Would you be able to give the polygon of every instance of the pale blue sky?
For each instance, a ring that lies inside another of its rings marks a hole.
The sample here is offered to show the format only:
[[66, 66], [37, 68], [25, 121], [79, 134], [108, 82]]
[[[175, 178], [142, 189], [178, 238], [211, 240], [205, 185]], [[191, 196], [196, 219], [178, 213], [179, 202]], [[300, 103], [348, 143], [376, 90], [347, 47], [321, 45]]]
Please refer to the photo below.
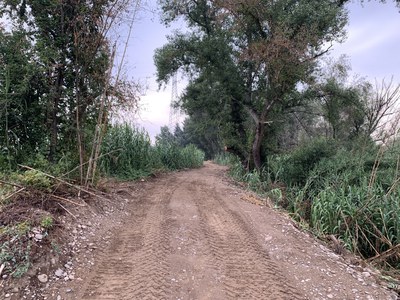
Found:
[[[390, 78], [393, 74], [396, 82], [400, 81], [400, 14], [393, 2], [389, 0], [385, 4], [379, 3], [377, 0], [361, 4], [357, 0], [347, 5], [349, 12], [349, 23], [347, 27], [348, 37], [344, 43], [334, 45], [331, 55], [335, 57], [345, 54], [349, 57], [352, 67], [352, 73], [368, 78], [372, 82], [376, 79]], [[159, 126], [168, 125], [169, 115], [169, 103], [171, 96], [171, 86], [159, 91], [155, 79], [156, 72], [153, 61], [154, 50], [167, 42], [166, 35], [179, 26], [179, 24], [171, 28], [165, 28], [160, 22], [156, 10], [156, 0], [148, 0], [143, 10], [139, 15], [133, 31], [132, 39], [129, 44], [127, 60], [130, 75], [139, 80], [147, 83], [148, 87], [146, 95], [142, 97], [141, 105], [142, 109], [137, 119], [138, 126], [142, 126], [153, 136], [159, 132]], [[181, 82], [180, 89], [184, 88]]]

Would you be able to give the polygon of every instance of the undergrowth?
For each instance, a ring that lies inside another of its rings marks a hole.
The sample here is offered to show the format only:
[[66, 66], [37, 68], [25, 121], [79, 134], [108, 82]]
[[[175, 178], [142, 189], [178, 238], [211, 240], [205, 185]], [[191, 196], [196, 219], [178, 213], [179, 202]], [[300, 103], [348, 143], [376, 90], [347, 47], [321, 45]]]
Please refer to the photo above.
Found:
[[[400, 241], [400, 192], [399, 161], [400, 153], [399, 148], [394, 145], [379, 147], [371, 144], [366, 147], [348, 149], [340, 147], [330, 140], [318, 140], [298, 148], [291, 153], [270, 156], [263, 168], [249, 172], [245, 170], [239, 160], [229, 155], [223, 155], [217, 158], [215, 162], [230, 163], [230, 174], [234, 179], [245, 183], [248, 188], [268, 197], [277, 206], [285, 208], [295, 220], [299, 221], [320, 236], [334, 235], [342, 242], [345, 247], [367, 259], [398, 269], [400, 265], [400, 261], [395, 250]], [[384, 253], [389, 253], [388, 257], [380, 257]]]
[[[26, 167], [15, 163], [13, 167], [0, 169], [0, 265], [4, 269], [0, 272], [20, 278], [29, 268], [33, 262], [33, 258], [47, 247], [58, 248], [48, 237], [56, 222], [56, 214], [64, 212], [58, 204], [57, 200], [71, 193], [69, 186], [61, 184], [65, 181], [79, 179], [79, 170], [76, 156], [66, 153], [57, 163], [50, 163], [42, 154], [33, 154], [25, 159], [23, 164], [33, 168], [25, 171]], [[99, 162], [100, 170], [98, 176], [108, 176], [126, 179], [136, 179], [148, 176], [157, 172], [199, 167], [203, 165], [204, 153], [191, 144], [181, 148], [174, 140], [159, 139], [156, 145], [152, 145], [149, 137], [146, 132], [127, 125], [118, 125], [110, 127], [103, 141], [101, 158]]]
[[164, 170], [177, 170], [187, 168], [194, 168], [202, 166], [204, 159], [204, 153], [192, 145], [181, 147], [173, 141], [161, 141], [156, 143], [156, 145], [152, 145], [149, 136], [145, 131], [134, 128], [128, 125], [116, 125], [109, 130], [104, 140], [102, 150], [105, 155], [101, 160], [102, 171], [107, 175], [127, 179], [135, 179], [151, 175], [152, 173]]

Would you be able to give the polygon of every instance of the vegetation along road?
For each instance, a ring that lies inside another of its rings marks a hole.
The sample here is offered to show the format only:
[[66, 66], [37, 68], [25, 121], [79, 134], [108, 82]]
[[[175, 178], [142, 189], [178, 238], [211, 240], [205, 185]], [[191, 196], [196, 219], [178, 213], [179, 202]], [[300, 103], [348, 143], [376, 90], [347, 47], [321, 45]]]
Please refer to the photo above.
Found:
[[62, 295], [62, 299], [280, 299], [397, 299], [392, 293], [377, 282], [374, 271], [349, 262], [329, 250], [309, 235], [297, 229], [288, 217], [262, 204], [258, 198], [233, 185], [224, 175], [225, 168], [207, 162], [203, 168], [166, 175], [142, 186], [139, 191], [135, 190], [126, 209], [130, 213], [119, 227], [112, 232], [110, 243], [96, 254], [94, 268], [84, 268], [75, 275], [83, 280], [75, 280], [68, 292]]

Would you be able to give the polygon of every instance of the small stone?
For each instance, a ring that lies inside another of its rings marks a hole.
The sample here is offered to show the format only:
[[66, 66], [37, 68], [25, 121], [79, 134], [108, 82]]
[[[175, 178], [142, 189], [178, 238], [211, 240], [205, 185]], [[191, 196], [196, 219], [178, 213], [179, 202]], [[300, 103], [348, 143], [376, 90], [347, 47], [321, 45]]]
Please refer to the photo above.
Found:
[[43, 235], [38, 233], [39, 234], [35, 234], [35, 239], [39, 241], [43, 239]]
[[62, 269], [58, 269], [55, 271], [55, 275], [58, 277], [62, 277], [64, 273]]
[[365, 277], [369, 277], [372, 275], [368, 272], [364, 272], [361, 274]]
[[12, 293], [18, 293], [19, 291], [20, 290], [16, 287], [15, 286], [12, 290]]
[[328, 293], [327, 298], [332, 299], [335, 297], [331, 294], [329, 294]]
[[45, 274], [41, 274], [37, 276], [38, 280], [42, 283], [46, 283], [48, 280], [48, 276]]
[[66, 291], [66, 293], [71, 293], [72, 291], [72, 289], [71, 288], [67, 288]]
[[62, 300], [62, 298], [59, 294], [56, 299], [57, 300]]
[[11, 296], [8, 292], [6, 295], [5, 293], [5, 298], [9, 298]]
[[4, 279], [6, 279], [8, 276], [9, 275], [5, 274], [1, 277]]

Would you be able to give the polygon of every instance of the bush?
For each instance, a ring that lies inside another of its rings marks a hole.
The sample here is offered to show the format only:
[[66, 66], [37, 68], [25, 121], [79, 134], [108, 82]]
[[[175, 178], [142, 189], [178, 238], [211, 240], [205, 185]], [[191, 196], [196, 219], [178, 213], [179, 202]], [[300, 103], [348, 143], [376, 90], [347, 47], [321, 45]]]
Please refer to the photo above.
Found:
[[[380, 149], [374, 146], [368, 147], [338, 148], [335, 142], [327, 140], [318, 140], [302, 146], [290, 154], [269, 156], [267, 166], [259, 171], [246, 172], [238, 158], [231, 160], [230, 174], [235, 180], [246, 182], [248, 187], [257, 192], [265, 193], [278, 204], [283, 205], [297, 221], [306, 221], [315, 232], [321, 235], [335, 235], [343, 242], [346, 247], [367, 258], [383, 252], [400, 243], [400, 195], [398, 165], [400, 154], [399, 150], [386, 147]], [[391, 257], [387, 262], [396, 267], [400, 267], [400, 260], [396, 257]], [[218, 159], [225, 161], [224, 157]]]
[[336, 152], [336, 143], [331, 140], [319, 139], [314, 141], [313, 141], [308, 144], [301, 146], [288, 156], [283, 163], [283, 167], [284, 171], [282, 174], [282, 179], [286, 184], [291, 185], [303, 185], [305, 184], [310, 173], [314, 168], [322, 159], [332, 157]]
[[33, 187], [37, 189], [44, 190], [49, 190], [52, 185], [51, 181], [43, 172], [35, 170], [28, 170], [23, 173], [24, 174], [17, 175], [17, 178], [19, 182], [25, 186], [28, 186]]
[[236, 159], [235, 155], [232, 154], [228, 152], [223, 152], [218, 154], [214, 157], [213, 161], [220, 165], [228, 166], [232, 165], [235, 161]]
[[[393, 162], [388, 155], [382, 157], [381, 169], [376, 170], [371, 163], [376, 156], [369, 152], [351, 151], [341, 149], [334, 156], [322, 159], [309, 174], [308, 178], [304, 186], [291, 186], [289, 199], [291, 212], [298, 216], [306, 216], [311, 225], [319, 234], [326, 235], [332, 234], [337, 236], [343, 241], [347, 248], [359, 253], [365, 257], [370, 257], [389, 249], [393, 245], [400, 243], [400, 220], [399, 216], [400, 206], [398, 200], [400, 196], [400, 191], [395, 184], [397, 179]], [[377, 177], [371, 182], [372, 173]], [[305, 206], [305, 202], [311, 205]], [[308, 211], [303, 210], [306, 206]]]

